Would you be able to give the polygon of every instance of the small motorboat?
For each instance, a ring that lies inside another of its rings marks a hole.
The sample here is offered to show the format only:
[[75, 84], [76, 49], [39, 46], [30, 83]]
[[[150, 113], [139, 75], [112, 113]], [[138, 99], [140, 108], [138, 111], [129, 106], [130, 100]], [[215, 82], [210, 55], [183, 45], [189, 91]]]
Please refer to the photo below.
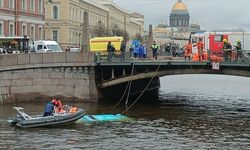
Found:
[[50, 126], [61, 125], [75, 122], [76, 121], [84, 116], [85, 112], [83, 109], [74, 107], [73, 111], [72, 110], [73, 107], [72, 107], [65, 105], [63, 108], [63, 113], [53, 113], [53, 115], [49, 116], [43, 117], [43, 114], [30, 116], [24, 112], [24, 108], [20, 107], [14, 107], [14, 109], [16, 109], [18, 113], [16, 116], [8, 121], [12, 125], [23, 128], [27, 128], [40, 127]]

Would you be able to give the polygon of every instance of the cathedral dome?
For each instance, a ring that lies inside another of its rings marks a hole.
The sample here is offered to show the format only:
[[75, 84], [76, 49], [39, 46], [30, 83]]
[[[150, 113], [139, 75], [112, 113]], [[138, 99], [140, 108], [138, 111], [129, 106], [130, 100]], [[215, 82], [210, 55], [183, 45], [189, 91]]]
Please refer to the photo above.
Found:
[[170, 26], [173, 27], [189, 27], [189, 22], [190, 18], [186, 4], [183, 3], [182, 0], [178, 0], [178, 2], [174, 4], [174, 5], [170, 14]]
[[173, 11], [188, 11], [188, 9], [186, 5], [186, 4], [183, 3], [182, 0], [178, 0], [178, 1], [172, 8]]

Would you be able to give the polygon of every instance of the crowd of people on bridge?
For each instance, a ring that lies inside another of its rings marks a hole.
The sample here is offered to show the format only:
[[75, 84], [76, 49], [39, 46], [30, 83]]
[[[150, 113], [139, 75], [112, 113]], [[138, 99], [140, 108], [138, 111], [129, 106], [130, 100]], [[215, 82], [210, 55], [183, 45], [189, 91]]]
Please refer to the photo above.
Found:
[[[204, 42], [202, 38], [198, 38], [197, 42], [193, 44], [191, 40], [187, 41], [185, 45], [181, 48], [178, 44], [174, 43], [169, 43], [162, 45], [157, 44], [156, 40], [153, 43], [150, 47], [147, 47], [146, 44], [138, 40], [132, 40], [131, 44], [129, 45], [128, 50], [130, 55], [128, 56], [131, 58], [143, 60], [150, 57], [148, 57], [148, 52], [152, 51], [152, 59], [157, 61], [159, 53], [160, 55], [164, 54], [161, 52], [165, 51], [166, 56], [170, 56], [177, 57], [175, 56], [184, 57], [185, 62], [186, 61], [201, 61], [208, 60], [209, 57], [211, 57], [211, 52], [209, 55], [207, 50], [205, 48]], [[238, 39], [233, 47], [231, 44], [227, 39], [223, 39], [223, 47], [222, 52], [224, 53], [223, 60], [227, 61], [231, 61], [232, 60], [237, 61], [239, 57], [240, 58], [242, 59], [242, 50], [241, 41]], [[107, 46], [108, 58], [110, 62], [114, 56], [115, 51], [116, 51], [114, 47], [110, 41]], [[120, 60], [125, 60], [125, 54], [127, 47], [125, 42], [122, 42], [120, 50]], [[194, 48], [195, 46], [197, 53], [194, 53], [193, 47]]]
[[225, 61], [238, 61], [236, 60], [241, 59], [243, 61], [242, 45], [240, 40], [238, 38], [234, 46], [231, 45], [230, 41], [226, 40], [228, 39], [223, 39], [224, 47], [223, 45], [224, 55]]

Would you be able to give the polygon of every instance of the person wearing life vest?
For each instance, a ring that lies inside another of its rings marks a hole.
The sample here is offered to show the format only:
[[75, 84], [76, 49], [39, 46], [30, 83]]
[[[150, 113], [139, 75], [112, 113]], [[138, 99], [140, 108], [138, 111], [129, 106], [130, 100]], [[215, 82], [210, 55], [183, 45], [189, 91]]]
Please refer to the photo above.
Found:
[[189, 62], [190, 60], [190, 59], [192, 51], [192, 44], [190, 40], [185, 46], [184, 49], [184, 53], [185, 61], [188, 56], [188, 58]]
[[236, 60], [238, 60], [239, 57], [242, 61], [242, 45], [240, 39], [237, 39], [236, 43], [235, 48], [237, 52]]
[[224, 46], [223, 47], [224, 53], [224, 57], [225, 61], [231, 61], [232, 51], [232, 46], [228, 40], [227, 39], [223, 39]]
[[62, 102], [58, 99], [53, 99], [52, 101], [53, 105], [54, 103], [55, 105], [54, 109], [56, 113], [63, 113], [63, 106]]
[[197, 46], [199, 58], [199, 61], [203, 60], [202, 59], [203, 50], [204, 48], [204, 44], [202, 38], [199, 38], [199, 39], [195, 46]]
[[227, 39], [223, 39], [224, 46], [223, 47], [224, 51], [226, 49], [231, 50], [232, 49], [232, 45], [231, 44]]
[[153, 57], [156, 61], [157, 59], [157, 52], [159, 48], [159, 47], [156, 43], [156, 42], [155, 40], [151, 47], [153, 55]]
[[61, 101], [57, 99], [54, 99], [52, 100], [46, 104], [44, 113], [43, 117], [54, 115], [53, 114], [54, 109], [56, 111], [61, 111], [62, 107], [62, 105]]
[[235, 47], [237, 51], [240, 50], [242, 50], [242, 45], [240, 39], [237, 39]]

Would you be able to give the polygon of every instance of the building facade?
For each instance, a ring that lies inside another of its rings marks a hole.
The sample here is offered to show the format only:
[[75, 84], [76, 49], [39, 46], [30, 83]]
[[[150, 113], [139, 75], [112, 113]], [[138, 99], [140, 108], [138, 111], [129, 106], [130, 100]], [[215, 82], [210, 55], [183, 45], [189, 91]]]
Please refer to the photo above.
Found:
[[32, 41], [36, 40], [43, 39], [44, 33], [43, 31], [44, 27], [44, 0], [0, 0], [0, 36], [10, 37], [17, 36], [29, 36]]
[[81, 47], [83, 42], [82, 40], [83, 32], [84, 18], [84, 14], [87, 13], [88, 15], [89, 33], [89, 37], [92, 37], [106, 35], [115, 35], [118, 30], [121, 30], [128, 33], [131, 37], [136, 33], [141, 33], [142, 27], [143, 25], [135, 21], [131, 20], [130, 13], [117, 5], [113, 1], [107, 0], [98, 0], [94, 1], [90, 0], [54, 0], [50, 3], [45, 3], [45, 10], [46, 14], [45, 19], [45, 39], [49, 39], [57, 41], [62, 48], [71, 47]]
[[89, 27], [92, 32], [95, 26], [99, 23], [105, 27], [107, 27], [108, 23], [108, 9], [101, 5], [90, 0], [53, 0], [53, 2], [45, 4], [45, 14], [46, 12], [45, 21], [45, 39], [54, 40], [58, 42], [62, 48], [71, 47], [80, 47], [82, 43], [81, 38], [82, 40], [82, 28], [84, 21], [84, 13], [88, 11], [89, 23]]
[[181, 1], [183, 0], [178, 0], [178, 2], [174, 4], [174, 5], [170, 14], [170, 26], [173, 27], [189, 27], [189, 23], [190, 17], [189, 15], [187, 6]]

